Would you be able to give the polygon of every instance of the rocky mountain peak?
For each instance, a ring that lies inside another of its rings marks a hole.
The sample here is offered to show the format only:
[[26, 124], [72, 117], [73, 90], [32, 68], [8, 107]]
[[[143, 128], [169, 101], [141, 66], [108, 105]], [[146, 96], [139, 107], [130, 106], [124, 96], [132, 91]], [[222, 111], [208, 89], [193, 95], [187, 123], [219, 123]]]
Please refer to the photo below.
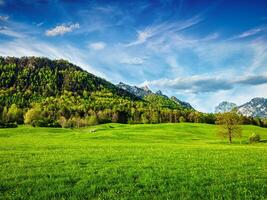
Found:
[[177, 97], [173, 96], [170, 98], [170, 99], [184, 107], [190, 109], [194, 109], [189, 103], [179, 100]]
[[169, 97], [163, 94], [161, 90], [159, 90], [155, 93], [154, 93], [146, 86], [140, 88], [135, 86], [131, 86], [121, 82], [117, 85], [120, 88], [125, 90], [131, 93], [140, 98], [143, 98], [147, 96], [152, 94], [157, 96], [164, 97], [165, 99], [174, 101], [175, 103], [180, 105], [185, 108], [190, 109], [194, 109], [189, 103], [181, 101], [177, 98], [173, 96], [174, 97], [169, 98]]
[[250, 101], [242, 105], [238, 106], [234, 103], [229, 102], [225, 101], [219, 104], [215, 109], [215, 113], [229, 112], [230, 111], [234, 108], [237, 108], [237, 111], [243, 115], [249, 117], [254, 117], [267, 118], [267, 98], [257, 97], [250, 100]]
[[149, 87], [146, 85], [140, 88], [143, 89], [145, 91], [150, 91]]
[[220, 113], [229, 112], [233, 110], [233, 109], [237, 107], [237, 106], [236, 104], [231, 102], [224, 101], [222, 102], [217, 106], [215, 108], [215, 113]]
[[131, 93], [140, 98], [144, 98], [145, 96], [150, 94], [152, 93], [147, 86], [145, 86], [141, 88], [135, 86], [131, 86], [124, 83], [120, 82], [117, 86], [120, 88], [125, 90]]
[[257, 117], [263, 118], [267, 118], [267, 100], [266, 98], [262, 98], [256, 97], [258, 98], [254, 98], [250, 101], [238, 107], [238, 111], [242, 114], [246, 116]]

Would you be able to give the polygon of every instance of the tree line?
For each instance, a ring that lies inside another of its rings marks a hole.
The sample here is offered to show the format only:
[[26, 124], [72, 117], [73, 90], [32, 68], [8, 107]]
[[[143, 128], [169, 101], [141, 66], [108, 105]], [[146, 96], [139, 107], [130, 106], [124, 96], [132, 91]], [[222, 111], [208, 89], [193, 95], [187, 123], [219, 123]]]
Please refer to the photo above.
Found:
[[[133, 124], [140, 123], [167, 123], [190, 122], [215, 124], [216, 115], [209, 113], [203, 113], [190, 109], [185, 108], [172, 100], [158, 95], [153, 94], [141, 99], [126, 91], [119, 88], [105, 80], [95, 76], [68, 62], [63, 60], [50, 60], [46, 58], [32, 57], [24, 57], [20, 58], [8, 57], [6, 58], [0, 57], [0, 127], [14, 127], [18, 124], [30, 124], [34, 126], [59, 127], [80, 127], [90, 125], [113, 122], [116, 123], [129, 123]], [[242, 124], [253, 124], [261, 126], [266, 126], [266, 121], [242, 116]]]

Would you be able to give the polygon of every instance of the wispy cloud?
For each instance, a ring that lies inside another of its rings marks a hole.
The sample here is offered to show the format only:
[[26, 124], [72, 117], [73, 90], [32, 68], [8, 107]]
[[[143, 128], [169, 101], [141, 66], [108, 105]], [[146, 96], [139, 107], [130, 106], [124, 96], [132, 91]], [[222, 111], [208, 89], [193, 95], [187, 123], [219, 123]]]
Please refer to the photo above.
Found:
[[36, 24], [37, 27], [41, 27], [44, 23], [45, 22], [41, 22]]
[[122, 64], [137, 65], [142, 65], [144, 63], [145, 59], [140, 57], [133, 57], [135, 58], [130, 58], [122, 59], [120, 63]]
[[197, 24], [202, 21], [202, 17], [201, 19], [199, 16], [195, 16], [197, 17], [194, 17], [184, 21], [171, 23], [163, 23], [147, 27], [143, 30], [138, 30], [137, 33], [137, 38], [136, 40], [125, 45], [127, 47], [133, 46], [145, 43], [147, 40], [153, 37], [158, 36], [167, 35], [170, 33], [174, 33], [192, 27], [192, 26]]
[[242, 77], [238, 77], [234, 79], [230, 79], [221, 77], [216, 77], [205, 75], [203, 76], [197, 75], [189, 77], [172, 79], [164, 79], [152, 81], [147, 81], [141, 84], [142, 85], [146, 85], [153, 86], [161, 88], [166, 88], [185, 91], [185, 92], [194, 93], [216, 92], [222, 90], [228, 90], [232, 89], [236, 86], [241, 85], [248, 85], [253, 86], [257, 85], [266, 84], [267, 82], [267, 75], [258, 75]]
[[74, 23], [76, 24], [64, 25], [64, 24], [57, 26], [54, 28], [47, 30], [45, 34], [47, 35], [45, 36], [51, 36], [64, 35], [66, 33], [74, 31], [75, 29], [79, 29], [80, 27], [79, 23]]
[[[9, 16], [0, 16], [0, 21], [7, 21], [9, 18]], [[1, 5], [1, 4], [0, 3], [0, 5]]]
[[4, 26], [5, 27], [0, 27], [0, 34], [2, 34], [10, 37], [21, 38], [25, 37], [25, 34], [20, 32], [15, 31]]
[[266, 26], [260, 26], [252, 29], [248, 29], [250, 30], [245, 31], [238, 35], [236, 35], [226, 40], [229, 40], [227, 41], [238, 39], [242, 39], [250, 37], [255, 36], [266, 31], [267, 30]]
[[106, 47], [106, 43], [102, 42], [94, 42], [96, 43], [91, 43], [89, 44], [89, 48], [93, 50], [101, 50], [105, 48]]
[[[24, 38], [22, 39], [19, 38], [14, 40], [1, 43], [0, 48], [0, 56], [13, 56], [17, 57], [26, 56], [36, 56], [47, 57], [51, 59], [64, 59], [69, 61], [83, 68], [96, 75], [101, 77], [106, 78], [105, 74], [102, 73], [98, 70], [92, 66], [90, 64], [87, 59], [87, 52], [75, 47], [68, 45], [64, 45], [64, 47], [60, 45], [55, 45], [37, 40]], [[64, 49], [64, 51], [61, 50]]]
[[145, 30], [141, 31], [137, 31], [137, 33], [138, 35], [136, 40], [132, 42], [125, 45], [127, 47], [133, 46], [145, 43], [147, 40], [148, 39], [156, 34], [155, 30], [154, 30], [151, 28], [146, 28]]
[[264, 30], [266, 29], [264, 28], [254, 28], [256, 29], [252, 29], [245, 32], [238, 36], [239, 38], [243, 38], [255, 35], [263, 31]]

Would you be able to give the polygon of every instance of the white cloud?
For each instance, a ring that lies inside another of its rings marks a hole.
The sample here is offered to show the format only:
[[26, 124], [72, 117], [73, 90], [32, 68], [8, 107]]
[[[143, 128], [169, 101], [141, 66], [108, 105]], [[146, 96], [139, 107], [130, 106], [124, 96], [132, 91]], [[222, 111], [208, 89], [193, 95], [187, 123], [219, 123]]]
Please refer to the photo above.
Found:
[[267, 93], [262, 92], [267, 90], [267, 84], [262, 84], [264, 85], [259, 85], [247, 87], [246, 86], [238, 87], [232, 90], [227, 90], [219, 91], [215, 93], [212, 94], [214, 95], [204, 94], [200, 95], [196, 94], [188, 94], [186, 100], [188, 101], [198, 110], [204, 112], [214, 112], [215, 106], [217, 106], [220, 102], [225, 101], [236, 103], [237, 105], [241, 105], [247, 102], [256, 97], [262, 97], [267, 98]]
[[162, 36], [166, 37], [169, 33], [173, 33], [178, 32], [191, 27], [197, 24], [203, 20], [198, 16], [196, 16], [187, 20], [173, 23], [165, 23], [159, 24], [152, 26], [147, 27], [143, 30], [138, 30], [137, 33], [137, 38], [136, 40], [125, 45], [127, 47], [133, 46], [145, 43], [147, 40], [155, 36], [159, 36], [162, 37]]
[[147, 41], [147, 39], [151, 37], [155, 34], [152, 29], [148, 28], [142, 31], [137, 31], [138, 35], [136, 41], [126, 44], [125, 46], [128, 47], [137, 45], [142, 44]]
[[247, 31], [244, 32], [237, 37], [239, 38], [243, 38], [255, 35], [265, 30], [265, 28], [254, 28], [256, 29], [251, 29]]
[[245, 73], [248, 74], [254, 73], [255, 71], [260, 70], [266, 71], [267, 59], [267, 42], [263, 40], [256, 40], [251, 43], [250, 46], [252, 48], [253, 52], [254, 55], [253, 55], [251, 64], [250, 65], [246, 71]]
[[5, 4], [4, 0], [0, 0], [0, 6]]
[[46, 36], [53, 36], [62, 35], [66, 33], [71, 32], [76, 29], [79, 29], [80, 27], [79, 23], [74, 23], [76, 24], [67, 25], [61, 24], [63, 25], [56, 26], [56, 27], [46, 31]]
[[89, 48], [95, 50], [101, 50], [105, 48], [106, 47], [106, 43], [102, 42], [97, 42], [89, 44]]
[[21, 38], [25, 37], [25, 34], [18, 32], [12, 30], [6, 27], [0, 27], [0, 34], [2, 34], [8, 36], [17, 38]]
[[[0, 50], [0, 55], [3, 56], [13, 56], [17, 57], [28, 56], [36, 56], [47, 57], [51, 59], [64, 59], [81, 67], [84, 69], [88, 70], [89, 72], [94, 74], [103, 78], [106, 78], [105, 74], [102, 73], [88, 63], [87, 58], [87, 52], [74, 47], [70, 45], [64, 45], [64, 47], [43, 42], [36, 40], [23, 38], [23, 39], [18, 38], [14, 40], [1, 43]], [[64, 51], [61, 50], [64, 49]]]
[[233, 78], [229, 77], [225, 78], [221, 76], [203, 75], [204, 76], [198, 75], [187, 77], [172, 79], [163, 79], [151, 81], [147, 81], [140, 85], [147, 85], [160, 88], [179, 90], [184, 91], [188, 93], [196, 93], [217, 92], [223, 90], [230, 90], [236, 87], [237, 86], [246, 86], [244, 85], [251, 86], [258, 85], [267, 84], [267, 74], [262, 74], [264, 75], [245, 76], [241, 76]]
[[243, 32], [243, 33], [240, 34], [232, 37], [228, 39], [229, 41], [232, 40], [239, 39], [243, 39], [249, 37], [254, 36], [261, 33], [265, 32], [267, 30], [266, 26], [261, 26], [259, 27], [258, 27], [251, 29], [248, 30]]
[[45, 22], [41, 22], [36, 24], [37, 27], [41, 27], [44, 23]]
[[[0, 16], [0, 21], [7, 21], [9, 19], [9, 16]], [[1, 3], [0, 4], [1, 5]], [[1, 2], [1, 1], [0, 1]]]
[[120, 63], [122, 64], [137, 65], [142, 65], [143, 64], [145, 59], [143, 58], [137, 57], [133, 57], [135, 58], [126, 58], [121, 60]]

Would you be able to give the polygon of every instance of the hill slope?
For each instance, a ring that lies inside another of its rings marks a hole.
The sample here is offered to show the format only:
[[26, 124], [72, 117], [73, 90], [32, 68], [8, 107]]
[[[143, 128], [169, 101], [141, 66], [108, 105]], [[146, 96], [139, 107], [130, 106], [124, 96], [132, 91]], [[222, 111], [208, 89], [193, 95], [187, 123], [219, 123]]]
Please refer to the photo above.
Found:
[[23, 106], [35, 101], [38, 99], [42, 99], [51, 96], [63, 95], [64, 91], [72, 92], [78, 95], [83, 96], [85, 92], [89, 94], [93, 92], [100, 91], [110, 92], [115, 95], [125, 98], [128, 98], [134, 100], [139, 100], [136, 96], [124, 90], [119, 88], [107, 81], [83, 70], [79, 67], [72, 64], [64, 60], [50, 60], [46, 58], [32, 57], [15, 58], [11, 57], [4, 58], [0, 57], [0, 72], [1, 70], [0, 79], [1, 79], [0, 86], [0, 101], [1, 105], [9, 105], [13, 103]]
[[46, 58], [32, 57], [24, 57], [20, 58], [8, 57], [4, 58], [0, 56], [0, 127], [2, 122], [16, 122], [20, 123], [24, 122], [39, 126], [57, 126], [68, 127], [79, 126], [90, 123], [90, 124], [111, 122], [130, 123], [148, 123], [171, 122], [177, 122], [182, 115], [186, 121], [191, 112], [168, 98], [159, 95], [153, 94], [153, 104], [150, 98], [146, 99], [142, 99], [134, 94], [90, 73], [64, 60], [50, 60]]

